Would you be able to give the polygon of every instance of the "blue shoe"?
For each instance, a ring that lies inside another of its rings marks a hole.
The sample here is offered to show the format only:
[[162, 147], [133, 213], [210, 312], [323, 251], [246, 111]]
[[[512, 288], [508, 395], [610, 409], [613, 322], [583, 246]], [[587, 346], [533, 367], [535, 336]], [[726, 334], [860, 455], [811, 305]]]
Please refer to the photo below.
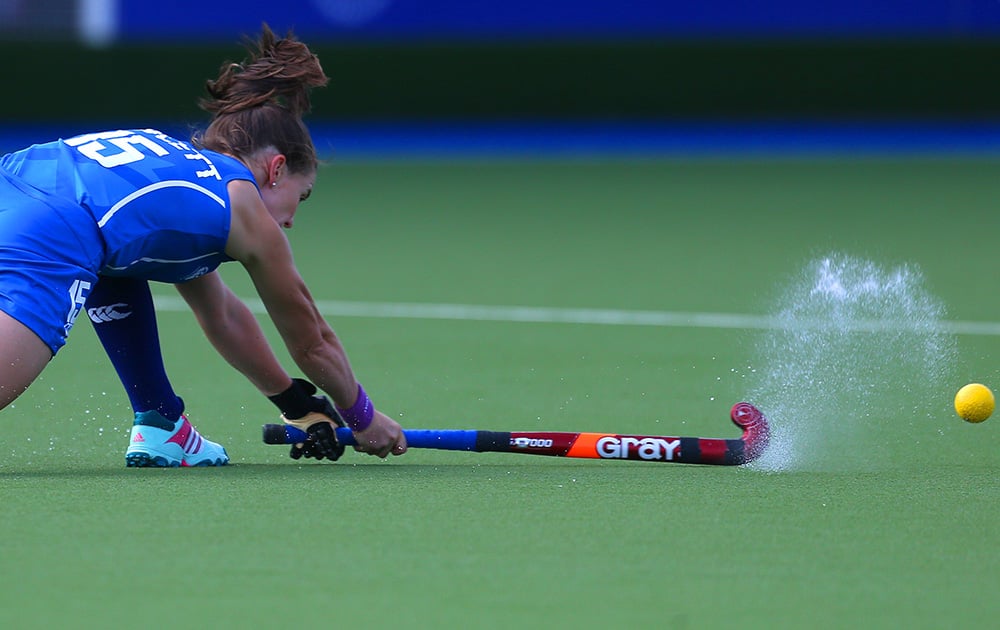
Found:
[[226, 465], [230, 460], [222, 445], [204, 439], [183, 414], [177, 422], [170, 421], [154, 410], [137, 413], [131, 432], [129, 448], [126, 453], [126, 467], [163, 467], [218, 466]]

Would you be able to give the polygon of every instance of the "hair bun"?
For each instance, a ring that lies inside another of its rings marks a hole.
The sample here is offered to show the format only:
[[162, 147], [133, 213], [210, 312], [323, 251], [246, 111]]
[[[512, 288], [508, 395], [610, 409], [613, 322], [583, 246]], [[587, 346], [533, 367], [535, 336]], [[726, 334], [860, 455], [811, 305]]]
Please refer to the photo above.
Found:
[[327, 85], [328, 78], [323, 71], [318, 58], [290, 32], [283, 38], [277, 38], [265, 22], [258, 42], [248, 42], [250, 58], [241, 63], [227, 63], [222, 66], [218, 79], [206, 81], [206, 88], [210, 97], [199, 102], [202, 108], [216, 116], [240, 111], [269, 104], [285, 108], [298, 117], [308, 112], [311, 107], [309, 92], [312, 88]]

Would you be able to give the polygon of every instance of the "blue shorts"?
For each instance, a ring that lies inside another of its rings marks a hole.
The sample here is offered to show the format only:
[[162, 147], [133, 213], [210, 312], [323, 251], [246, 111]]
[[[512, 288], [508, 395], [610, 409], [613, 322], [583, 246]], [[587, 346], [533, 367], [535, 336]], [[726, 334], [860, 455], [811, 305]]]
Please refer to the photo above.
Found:
[[47, 344], [54, 355], [66, 342], [66, 338], [84, 304], [87, 295], [96, 282], [103, 255], [103, 243], [99, 229], [87, 210], [77, 205], [65, 202], [28, 186], [0, 168], [0, 309], [29, 328]]

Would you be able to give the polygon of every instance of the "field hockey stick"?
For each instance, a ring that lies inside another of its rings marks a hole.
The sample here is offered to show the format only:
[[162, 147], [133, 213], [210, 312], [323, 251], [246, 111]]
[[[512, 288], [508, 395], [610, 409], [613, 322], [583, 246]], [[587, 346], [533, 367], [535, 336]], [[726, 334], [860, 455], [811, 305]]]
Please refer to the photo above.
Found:
[[[524, 432], [500, 432], [477, 430], [403, 430], [408, 447], [461, 451], [517, 453], [559, 457], [632, 460], [715, 465], [743, 465], [759, 457], [768, 444], [770, 429], [765, 416], [753, 405], [742, 401], [731, 408], [731, 421], [743, 431], [741, 438], [731, 439], [590, 433], [528, 431]], [[264, 424], [263, 439], [266, 444], [292, 444], [305, 442], [309, 435], [298, 428], [284, 424]], [[337, 439], [345, 446], [357, 445], [350, 428], [336, 428]]]

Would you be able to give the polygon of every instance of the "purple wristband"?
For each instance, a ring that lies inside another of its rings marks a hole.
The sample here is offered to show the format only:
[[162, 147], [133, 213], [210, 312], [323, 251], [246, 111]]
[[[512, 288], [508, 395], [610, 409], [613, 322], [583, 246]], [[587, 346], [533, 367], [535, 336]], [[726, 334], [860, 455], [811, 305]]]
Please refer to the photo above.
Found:
[[353, 405], [349, 408], [345, 409], [337, 408], [337, 411], [352, 431], [364, 431], [372, 422], [374, 415], [374, 407], [370, 399], [359, 382], [357, 397]]

